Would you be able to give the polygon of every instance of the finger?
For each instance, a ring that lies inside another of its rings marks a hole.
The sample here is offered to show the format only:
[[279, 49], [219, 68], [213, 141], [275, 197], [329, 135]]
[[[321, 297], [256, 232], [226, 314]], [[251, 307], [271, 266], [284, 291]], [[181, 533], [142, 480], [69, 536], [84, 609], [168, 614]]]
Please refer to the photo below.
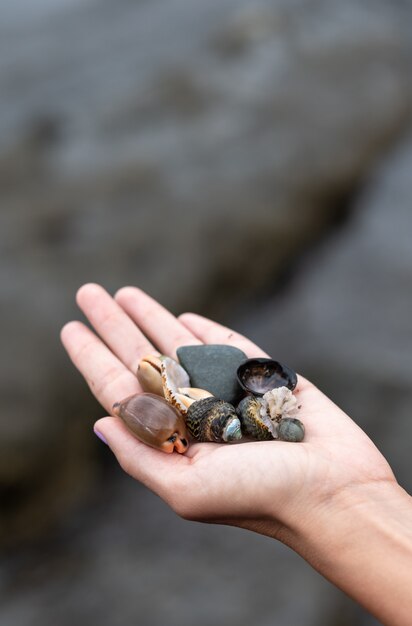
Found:
[[136, 377], [126, 367], [104, 344], [93, 332], [80, 322], [73, 321], [65, 325], [61, 332], [61, 340], [73, 363], [84, 377], [94, 395], [110, 414], [114, 403], [141, 390]]
[[[268, 354], [244, 336], [224, 326], [197, 314], [191, 313], [185, 313], [179, 316], [179, 320], [183, 324], [199, 338], [205, 343], [213, 344], [214, 343], [228, 344], [237, 347], [243, 351], [249, 358], [260, 357], [267, 358]], [[313, 385], [299, 373], [296, 392], [302, 391], [305, 387]]]
[[184, 313], [177, 318], [184, 326], [203, 342], [207, 344], [227, 344], [241, 349], [249, 358], [254, 357], [267, 357], [268, 355], [251, 341], [242, 335], [226, 327], [199, 315], [191, 313]]
[[167, 354], [176, 359], [176, 348], [185, 345], [197, 345], [202, 343], [188, 328], [177, 320], [171, 313], [152, 298], [138, 288], [132, 287], [124, 287], [116, 293], [115, 299], [135, 323], [162, 353]]
[[147, 354], [156, 352], [153, 346], [125, 312], [101, 286], [96, 284], [85, 284], [78, 290], [76, 298], [79, 306], [99, 335], [124, 364], [135, 374], [139, 360]]
[[168, 454], [150, 447], [138, 440], [127, 428], [120, 418], [114, 417], [106, 417], [97, 421], [94, 426], [95, 433], [103, 438], [115, 455], [123, 470], [135, 479], [139, 481], [173, 505], [173, 492], [174, 486], [177, 482], [176, 474], [190, 463], [189, 459], [184, 455], [176, 453]]

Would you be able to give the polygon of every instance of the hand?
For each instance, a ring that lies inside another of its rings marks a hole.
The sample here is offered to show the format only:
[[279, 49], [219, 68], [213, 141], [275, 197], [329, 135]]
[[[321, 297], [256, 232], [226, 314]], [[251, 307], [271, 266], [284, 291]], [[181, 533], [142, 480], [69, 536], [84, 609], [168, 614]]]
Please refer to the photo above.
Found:
[[[235, 444], [192, 443], [185, 455], [166, 455], [139, 442], [128, 430], [119, 417], [106, 417], [96, 423], [95, 428], [106, 440], [124, 470], [163, 498], [184, 519], [232, 524], [277, 537], [288, 542], [290, 533], [299, 531], [299, 520], [316, 517], [310, 513], [357, 485], [395, 480], [389, 466], [374, 445], [358, 426], [306, 379], [300, 377], [295, 393], [301, 406], [300, 416], [307, 432], [302, 443], [274, 441]], [[125, 287], [118, 292], [114, 299], [99, 285], [89, 284], [82, 287], [77, 294], [77, 302], [95, 330], [96, 335], [80, 322], [71, 322], [62, 329], [62, 341], [73, 362], [85, 378], [92, 392], [109, 414], [115, 402], [141, 390], [135, 375], [140, 358], [145, 354], [160, 352], [175, 357], [178, 346], [205, 343], [226, 343], [240, 348], [249, 356], [266, 356], [264, 352], [244, 337], [218, 324], [188, 312], [177, 319], [154, 300], [137, 288]]]
[[[193, 443], [185, 455], [164, 453], [139, 442], [118, 417], [105, 417], [95, 424], [95, 431], [103, 436], [125, 471], [159, 495], [184, 519], [235, 525], [277, 538], [289, 545], [328, 579], [359, 602], [385, 624], [392, 626], [409, 626], [411, 613], [410, 574], [412, 567], [412, 499], [397, 483], [387, 462], [366, 435], [354, 422], [308, 381], [300, 376], [295, 392], [301, 406], [300, 417], [305, 426], [305, 439], [300, 443], [272, 441], [229, 444]], [[80, 322], [71, 322], [62, 329], [62, 340], [73, 362], [86, 379], [94, 395], [110, 414], [114, 403], [141, 390], [135, 375], [140, 357], [158, 351], [176, 358], [176, 349], [183, 345], [206, 343], [224, 343], [240, 347], [249, 357], [266, 355], [245, 337], [197, 315], [187, 313], [177, 319], [150, 297], [136, 288], [124, 287], [112, 298], [101, 286], [90, 284], [82, 287], [77, 294], [77, 302], [95, 330], [96, 335]]]

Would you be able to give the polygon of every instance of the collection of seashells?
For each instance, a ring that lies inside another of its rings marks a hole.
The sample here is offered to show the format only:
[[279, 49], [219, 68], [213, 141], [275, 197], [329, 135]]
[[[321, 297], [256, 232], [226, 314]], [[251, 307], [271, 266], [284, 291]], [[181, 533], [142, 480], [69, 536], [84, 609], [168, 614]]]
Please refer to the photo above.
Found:
[[[130, 396], [113, 405], [113, 412], [120, 417], [138, 439], [148, 445], [168, 453], [176, 452], [185, 453], [189, 445], [188, 432], [194, 441], [219, 443], [238, 441], [243, 438], [258, 440], [277, 440], [299, 442], [304, 439], [304, 426], [296, 416], [300, 407], [293, 392], [297, 384], [297, 377], [294, 371], [276, 361], [266, 358], [244, 359], [233, 373], [223, 366], [220, 375], [229, 377], [229, 382], [241, 392], [235, 396], [229, 394], [231, 400], [235, 397], [237, 406], [205, 389], [191, 386], [190, 368], [185, 369], [178, 361], [166, 356], [148, 355], [140, 360], [137, 373], [137, 377], [144, 392]], [[207, 346], [219, 354], [219, 350], [232, 350], [227, 346]], [[180, 349], [183, 353], [200, 347], [188, 346]], [[211, 369], [211, 362], [205, 365]]]

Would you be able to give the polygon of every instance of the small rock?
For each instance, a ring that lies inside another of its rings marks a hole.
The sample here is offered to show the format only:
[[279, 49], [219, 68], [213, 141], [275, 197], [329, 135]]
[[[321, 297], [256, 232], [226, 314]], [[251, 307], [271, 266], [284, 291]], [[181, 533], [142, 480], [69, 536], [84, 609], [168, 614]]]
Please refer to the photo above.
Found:
[[208, 391], [218, 398], [234, 404], [238, 401], [242, 391], [237, 381], [236, 372], [238, 367], [247, 357], [244, 352], [237, 348], [225, 345], [201, 345], [199, 346], [187, 346], [181, 347], [177, 350], [177, 354], [179, 361], [190, 377], [192, 387], [197, 387]]
[[294, 442], [300, 442], [303, 440], [305, 431], [302, 422], [295, 418], [285, 418], [280, 420], [278, 428], [278, 436], [279, 440], [283, 441]]

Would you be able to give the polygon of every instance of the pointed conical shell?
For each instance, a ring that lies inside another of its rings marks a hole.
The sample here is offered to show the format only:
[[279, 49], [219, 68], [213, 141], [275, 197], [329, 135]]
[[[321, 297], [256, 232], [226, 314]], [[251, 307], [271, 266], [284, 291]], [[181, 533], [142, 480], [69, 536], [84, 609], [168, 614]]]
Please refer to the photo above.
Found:
[[188, 438], [185, 423], [180, 413], [163, 399], [156, 395], [149, 393], [131, 395], [113, 406], [113, 412], [120, 417], [135, 436], [144, 443], [155, 448], [171, 453], [175, 449], [179, 452], [185, 452], [188, 446]]

